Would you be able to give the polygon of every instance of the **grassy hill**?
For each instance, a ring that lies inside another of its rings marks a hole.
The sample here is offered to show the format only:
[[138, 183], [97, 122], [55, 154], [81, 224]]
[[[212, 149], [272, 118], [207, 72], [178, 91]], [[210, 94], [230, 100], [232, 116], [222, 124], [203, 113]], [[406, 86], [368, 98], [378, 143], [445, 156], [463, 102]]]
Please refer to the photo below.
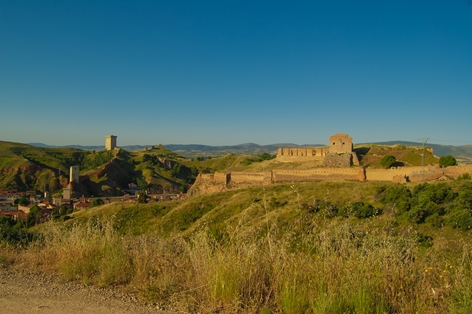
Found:
[[0, 141], [0, 172], [3, 174], [0, 177], [0, 188], [6, 190], [15, 188], [24, 189], [41, 189], [45, 186], [54, 191], [61, 188], [60, 183], [65, 180], [65, 175], [69, 173], [69, 166], [80, 164], [90, 152], [69, 148], [40, 148], [24, 144]]
[[26, 249], [13, 250], [0, 246], [0, 263], [5, 267], [30, 267], [35, 271], [54, 272], [66, 281], [72, 280], [104, 287], [115, 287], [138, 295], [149, 302], [190, 313], [361, 313], [462, 313], [471, 311], [470, 297], [472, 280], [470, 260], [472, 185], [470, 179], [431, 184], [399, 184], [372, 182], [315, 182], [252, 187], [190, 198], [186, 200], [148, 204], [109, 204], [74, 213], [66, 223], [53, 222], [38, 226], [35, 230], [43, 235], [40, 242]]
[[[320, 166], [318, 162], [281, 163], [274, 159], [267, 158], [270, 154], [250, 155], [243, 156], [230, 153], [221, 157], [201, 156], [194, 158], [187, 158], [161, 145], [153, 146], [143, 150], [133, 151], [127, 151], [122, 149], [113, 151], [91, 151], [72, 148], [61, 148], [37, 147], [24, 144], [5, 142], [0, 142], [0, 172], [4, 173], [0, 180], [0, 189], [32, 189], [41, 190], [45, 188], [52, 192], [59, 192], [68, 181], [69, 168], [73, 165], [79, 165], [81, 178], [79, 189], [81, 194], [101, 196], [125, 195], [129, 183], [134, 183], [151, 193], [175, 192], [186, 191], [194, 181], [199, 172], [206, 171], [212, 172], [219, 171], [261, 171], [273, 169], [304, 169]], [[422, 148], [399, 145], [388, 146], [372, 145], [356, 145], [355, 150], [363, 167], [380, 167], [380, 161], [382, 157], [388, 154], [394, 155], [397, 160], [396, 166], [419, 166], [422, 162]], [[427, 150], [425, 156], [425, 164], [434, 164], [438, 162], [437, 158], [432, 155], [431, 151]]]
[[[423, 151], [422, 147], [414, 146], [406, 146], [397, 144], [389, 146], [385, 145], [367, 144], [356, 145], [354, 150], [358, 155], [361, 165], [365, 167], [381, 168], [380, 161], [386, 155], [391, 155], [395, 156], [397, 161], [393, 166], [421, 166], [423, 161]], [[439, 160], [433, 153], [431, 150], [425, 148], [424, 165], [433, 164], [438, 164]]]
[[125, 194], [129, 183], [135, 183], [152, 193], [173, 192], [185, 191], [195, 179], [198, 173], [204, 170], [211, 171], [222, 171], [243, 164], [247, 164], [255, 157], [248, 157], [229, 155], [220, 158], [202, 157], [194, 160], [183, 157], [161, 145], [153, 146], [145, 150], [135, 151], [118, 150], [112, 151], [91, 151], [72, 148], [61, 148], [37, 147], [24, 144], [7, 142], [0, 142], [0, 189], [7, 190], [16, 188], [22, 190], [30, 189], [41, 190], [45, 188], [51, 192], [60, 192], [63, 185], [67, 184], [70, 166], [77, 164], [80, 168], [80, 177], [79, 190], [87, 195], [104, 196], [121, 195]]

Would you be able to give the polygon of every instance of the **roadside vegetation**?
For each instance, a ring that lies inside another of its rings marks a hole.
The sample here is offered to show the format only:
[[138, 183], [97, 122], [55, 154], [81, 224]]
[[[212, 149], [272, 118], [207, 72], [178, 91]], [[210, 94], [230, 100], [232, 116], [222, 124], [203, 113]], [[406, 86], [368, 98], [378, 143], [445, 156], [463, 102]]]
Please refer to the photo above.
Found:
[[57, 220], [25, 230], [38, 235], [27, 239], [25, 245], [5, 240], [1, 242], [0, 263], [5, 267], [21, 267], [37, 272], [54, 272], [65, 281], [78, 281], [88, 285], [119, 288], [137, 294], [149, 302], [191, 313], [453, 313], [468, 313], [472, 311], [471, 235], [472, 181], [466, 176], [460, 180], [437, 183], [401, 184], [370, 182], [319, 182], [253, 187], [191, 198], [182, 201], [147, 204], [116, 204], [98, 205], [87, 210], [70, 214], [71, 218], [64, 222]]

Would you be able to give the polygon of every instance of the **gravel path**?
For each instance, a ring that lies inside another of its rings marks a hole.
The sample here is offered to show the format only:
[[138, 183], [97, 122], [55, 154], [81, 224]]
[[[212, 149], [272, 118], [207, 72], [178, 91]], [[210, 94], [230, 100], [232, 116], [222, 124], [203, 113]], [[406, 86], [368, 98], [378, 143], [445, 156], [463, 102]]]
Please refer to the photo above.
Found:
[[0, 267], [0, 314], [45, 313], [57, 314], [61, 313], [94, 313], [101, 314], [148, 313], [169, 314], [173, 312], [163, 311], [153, 306], [147, 306], [139, 303], [136, 298], [113, 291], [85, 286], [73, 283], [61, 284], [54, 280], [37, 275], [15, 273]]

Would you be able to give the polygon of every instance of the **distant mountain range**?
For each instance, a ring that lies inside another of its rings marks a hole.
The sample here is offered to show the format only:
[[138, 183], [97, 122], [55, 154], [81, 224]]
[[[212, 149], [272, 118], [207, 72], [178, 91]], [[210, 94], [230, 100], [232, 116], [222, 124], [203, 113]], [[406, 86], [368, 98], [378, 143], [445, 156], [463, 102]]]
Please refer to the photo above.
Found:
[[[244, 143], [244, 144], [225, 146], [215, 146], [196, 144], [166, 144], [165, 147], [183, 156], [190, 158], [201, 156], [222, 156], [231, 153], [237, 155], [258, 155], [264, 153], [276, 154], [279, 147], [294, 147], [317, 146], [327, 146], [320, 144], [309, 144], [299, 145], [291, 143], [281, 143], [265, 145], [260, 145], [253, 143]], [[451, 155], [460, 161], [469, 163], [472, 162], [472, 145], [466, 145], [458, 146], [434, 144], [427, 143], [426, 146], [433, 149], [435, 155], [440, 157], [447, 155]], [[105, 145], [97, 146], [67, 145], [63, 146], [56, 146], [39, 143], [29, 143], [31, 146], [57, 148], [63, 147], [87, 150], [103, 150]], [[417, 142], [399, 141], [389, 141], [385, 142], [381, 142], [358, 144], [355, 145], [366, 145], [370, 144], [379, 145], [395, 145], [395, 144], [407, 146], [420, 146], [421, 144]], [[125, 146], [119, 146], [123, 149], [130, 151], [144, 150], [156, 145], [129, 145]]]

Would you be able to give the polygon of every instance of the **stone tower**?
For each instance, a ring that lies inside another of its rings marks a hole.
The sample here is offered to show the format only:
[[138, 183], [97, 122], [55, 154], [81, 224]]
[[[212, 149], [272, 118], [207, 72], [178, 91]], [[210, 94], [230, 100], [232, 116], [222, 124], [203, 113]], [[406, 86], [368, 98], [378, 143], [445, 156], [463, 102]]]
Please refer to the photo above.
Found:
[[109, 135], [107, 136], [106, 137], [105, 149], [107, 150], [112, 150], [116, 148], [116, 142], [117, 136], [112, 135]]
[[351, 153], [353, 152], [353, 148], [352, 137], [346, 134], [342, 134], [341, 133], [330, 136], [329, 142], [329, 152], [332, 153], [344, 154], [345, 153]]
[[70, 169], [70, 178], [69, 182], [74, 182], [72, 181], [79, 182], [79, 166], [71, 166]]

